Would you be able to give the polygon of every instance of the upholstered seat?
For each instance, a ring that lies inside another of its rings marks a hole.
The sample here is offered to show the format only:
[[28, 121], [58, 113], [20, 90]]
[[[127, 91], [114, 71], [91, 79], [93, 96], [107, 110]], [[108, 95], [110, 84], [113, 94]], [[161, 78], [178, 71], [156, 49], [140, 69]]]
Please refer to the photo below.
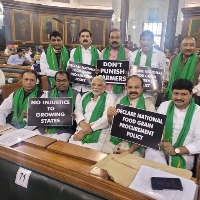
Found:
[[29, 179], [27, 188], [17, 185], [15, 182], [16, 175], [19, 167], [23, 167], [16, 164], [0, 158], [0, 194], [0, 200], [95, 200], [106, 199], [93, 193], [91, 193], [80, 188], [74, 186], [69, 183], [66, 183], [59, 180], [54, 179], [38, 172], [30, 170], [32, 171]]

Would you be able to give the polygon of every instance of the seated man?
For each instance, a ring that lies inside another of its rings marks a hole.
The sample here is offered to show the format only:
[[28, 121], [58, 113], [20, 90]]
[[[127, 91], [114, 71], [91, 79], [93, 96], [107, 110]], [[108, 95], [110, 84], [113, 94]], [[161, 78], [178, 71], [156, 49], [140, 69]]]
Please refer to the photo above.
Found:
[[[57, 71], [55, 75], [55, 83], [56, 87], [54, 89], [43, 95], [42, 94], [42, 98], [53, 97], [57, 98], [60, 97], [72, 97], [73, 107], [78, 92], [77, 92], [71, 88], [69, 81], [69, 76], [68, 72], [64, 71]], [[38, 129], [43, 135], [44, 136], [55, 138], [55, 139], [64, 141], [68, 141], [71, 135], [75, 133], [74, 128], [73, 126], [65, 126], [57, 127], [51, 126], [49, 127], [39, 127]]]
[[0, 89], [2, 85], [5, 85], [5, 76], [2, 70], [0, 68]]
[[69, 143], [71, 143], [82, 146], [101, 151], [103, 145], [105, 141], [107, 133], [109, 132], [109, 129], [107, 119], [107, 108], [114, 104], [112, 96], [105, 91], [106, 83], [102, 76], [97, 76], [93, 78], [91, 88], [92, 92], [88, 92], [81, 97], [81, 99], [77, 98], [76, 101], [76, 110], [75, 108], [76, 121], [78, 125], [76, 133], [70, 138]]
[[23, 48], [18, 48], [17, 50], [17, 54], [13, 55], [10, 56], [7, 62], [8, 65], [31, 65], [31, 62], [26, 59], [25, 58], [24, 52]]
[[[126, 84], [127, 95], [121, 98], [121, 97], [117, 100], [116, 105], [119, 104], [123, 105], [140, 109], [143, 109], [148, 111], [155, 112], [155, 107], [148, 98], [144, 99], [143, 92], [143, 80], [137, 76], [135, 75], [131, 75], [133, 76], [128, 77]], [[101, 151], [108, 153], [118, 153], [120, 154], [126, 151], [136, 154], [140, 156], [143, 156], [144, 150], [141, 146], [137, 144], [133, 144], [130, 142], [123, 141], [120, 139], [113, 136], [108, 135], [107, 139], [106, 137], [106, 142], [103, 147]], [[113, 116], [117, 115], [117, 111], [115, 107], [111, 106], [112, 107], [109, 107], [107, 112], [108, 122], [110, 125], [112, 124]]]
[[185, 168], [189, 170], [193, 169], [194, 159], [194, 154], [200, 153], [200, 133], [199, 135], [200, 125], [199, 121], [200, 115], [200, 107], [193, 102], [192, 96], [192, 92], [193, 86], [192, 82], [186, 79], [178, 79], [173, 83], [172, 88], [172, 100], [164, 102], [161, 104], [157, 111], [158, 113], [167, 115], [163, 140], [159, 145], [162, 150], [158, 151], [151, 149], [147, 149], [145, 153], [145, 158], [157, 162], [170, 165], [177, 168]]
[[27, 110], [28, 98], [35, 97], [40, 97], [43, 93], [43, 92], [39, 90], [37, 86], [36, 87], [37, 74], [35, 71], [31, 70], [27, 70], [22, 73], [22, 87], [20, 88], [16, 91], [10, 94], [8, 98], [6, 98], [0, 106], [0, 125], [6, 125], [6, 119], [10, 113], [11, 121], [11, 125], [12, 125], [17, 128], [24, 128], [26, 125], [26, 121], [24, 121], [24, 116], [26, 119]]

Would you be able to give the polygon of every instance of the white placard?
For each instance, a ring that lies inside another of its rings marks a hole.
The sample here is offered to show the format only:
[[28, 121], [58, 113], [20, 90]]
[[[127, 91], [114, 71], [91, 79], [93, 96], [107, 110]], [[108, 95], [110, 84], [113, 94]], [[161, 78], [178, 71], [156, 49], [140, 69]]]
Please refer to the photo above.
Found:
[[36, 132], [25, 129], [17, 129], [19, 130], [12, 131], [5, 134], [1, 136], [0, 137], [0, 145], [7, 146], [12, 146], [24, 140], [34, 136], [39, 134]]
[[16, 184], [26, 188], [28, 187], [28, 183], [31, 172], [30, 170], [25, 169], [21, 167], [20, 167], [17, 172], [15, 182]]

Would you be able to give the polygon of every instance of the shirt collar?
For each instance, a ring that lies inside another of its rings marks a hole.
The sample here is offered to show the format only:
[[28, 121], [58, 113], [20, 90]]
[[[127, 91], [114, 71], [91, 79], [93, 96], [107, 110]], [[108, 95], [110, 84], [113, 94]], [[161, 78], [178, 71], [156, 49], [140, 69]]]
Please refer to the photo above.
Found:
[[62, 49], [62, 48], [59, 50], [57, 50], [53, 48], [54, 52], [57, 53], [61, 53]]
[[190, 103], [186, 108], [181, 110], [175, 106], [176, 109], [181, 112], [187, 112], [188, 109], [190, 105]]
[[[153, 53], [158, 52], [158, 50], [153, 47]], [[141, 47], [138, 51], [141, 53], [143, 53]]]
[[129, 97], [130, 105], [136, 104], [134, 103], [138, 103], [137, 102], [139, 98], [138, 96], [138, 98], [131, 100]]
[[91, 50], [91, 44], [90, 47], [87, 49], [85, 49], [81, 44], [81, 48], [85, 50], [86, 51], [87, 50]]

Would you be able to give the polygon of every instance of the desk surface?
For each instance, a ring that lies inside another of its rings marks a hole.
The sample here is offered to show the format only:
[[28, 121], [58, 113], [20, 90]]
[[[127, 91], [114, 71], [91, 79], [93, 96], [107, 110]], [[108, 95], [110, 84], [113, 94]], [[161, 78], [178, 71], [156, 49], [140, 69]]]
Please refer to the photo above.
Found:
[[119, 200], [146, 199], [152, 199], [145, 195], [105, 179], [107, 176], [104, 170], [92, 168], [94, 164], [106, 156], [106, 154], [90, 149], [70, 144], [41, 136], [36, 136], [18, 144], [12, 147], [12, 148], [0, 146], [0, 157], [10, 161], [18, 163], [27, 168], [32, 169], [41, 173], [57, 179], [62, 180], [72, 185], [80, 187], [88, 191], [93, 192], [102, 196], [102, 195], [109, 199]]

